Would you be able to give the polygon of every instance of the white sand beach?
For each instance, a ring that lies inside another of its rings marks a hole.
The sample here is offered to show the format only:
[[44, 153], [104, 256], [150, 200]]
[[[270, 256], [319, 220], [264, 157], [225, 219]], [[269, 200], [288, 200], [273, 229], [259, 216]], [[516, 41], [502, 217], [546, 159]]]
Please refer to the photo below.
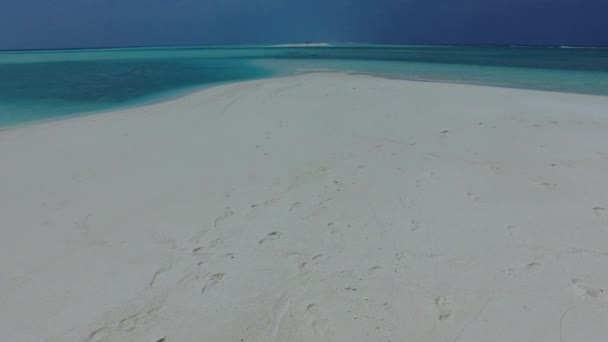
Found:
[[608, 97], [385, 79], [370, 76], [322, 73], [223, 85], [150, 106], [0, 130], [0, 331], [5, 342], [132, 341], [156, 342], [225, 341], [319, 341], [604, 342], [608, 331]]

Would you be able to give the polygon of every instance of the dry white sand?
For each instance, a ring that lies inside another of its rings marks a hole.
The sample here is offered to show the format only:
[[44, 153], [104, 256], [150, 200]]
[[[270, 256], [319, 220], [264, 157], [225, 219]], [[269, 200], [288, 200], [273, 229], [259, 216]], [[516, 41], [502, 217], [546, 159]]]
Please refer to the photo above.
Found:
[[13, 128], [0, 132], [0, 330], [3, 341], [196, 341], [533, 341], [600, 342], [608, 337], [608, 209], [608, 155], [608, 98], [472, 86], [413, 82], [337, 74], [315, 74], [221, 86], [149, 107]]

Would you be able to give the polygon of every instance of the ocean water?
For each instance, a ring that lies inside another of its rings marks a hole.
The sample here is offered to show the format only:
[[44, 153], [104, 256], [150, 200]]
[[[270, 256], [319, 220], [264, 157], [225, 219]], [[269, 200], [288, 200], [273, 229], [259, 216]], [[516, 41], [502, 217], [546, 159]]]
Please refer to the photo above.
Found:
[[595, 95], [608, 95], [608, 48], [507, 47], [349, 45], [337, 45], [328, 47], [219, 46], [37, 51], [16, 51], [0, 52], [0, 127], [146, 104], [182, 95], [192, 90], [223, 83], [310, 72], [321, 70], [371, 74], [397, 78], [565, 92]]

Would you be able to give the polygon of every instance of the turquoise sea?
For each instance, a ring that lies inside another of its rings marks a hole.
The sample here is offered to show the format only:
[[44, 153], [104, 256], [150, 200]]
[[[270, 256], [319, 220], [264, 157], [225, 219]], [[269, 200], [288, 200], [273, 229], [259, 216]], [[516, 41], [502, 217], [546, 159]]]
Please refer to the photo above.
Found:
[[608, 48], [453, 46], [334, 45], [327, 47], [216, 46], [34, 51], [12, 51], [0, 52], [0, 127], [42, 120], [146, 104], [182, 95], [192, 90], [222, 83], [279, 76], [322, 70], [342, 71], [418, 80], [460, 83], [600, 95], [608, 95]]

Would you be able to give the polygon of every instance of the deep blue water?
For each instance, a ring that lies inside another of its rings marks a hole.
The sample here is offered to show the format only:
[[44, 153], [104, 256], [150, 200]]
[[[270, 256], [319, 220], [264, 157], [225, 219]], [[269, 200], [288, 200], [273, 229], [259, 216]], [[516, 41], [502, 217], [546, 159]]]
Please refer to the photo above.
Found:
[[271, 47], [249, 46], [221, 47], [189, 47], [0, 52], [0, 126], [12, 125], [70, 115], [106, 110], [152, 102], [182, 94], [192, 89], [223, 83], [320, 70], [332, 70], [383, 75], [408, 79], [451, 82], [600, 95], [608, 95], [608, 48], [571, 48], [460, 47], [342, 45], [329, 47]]

